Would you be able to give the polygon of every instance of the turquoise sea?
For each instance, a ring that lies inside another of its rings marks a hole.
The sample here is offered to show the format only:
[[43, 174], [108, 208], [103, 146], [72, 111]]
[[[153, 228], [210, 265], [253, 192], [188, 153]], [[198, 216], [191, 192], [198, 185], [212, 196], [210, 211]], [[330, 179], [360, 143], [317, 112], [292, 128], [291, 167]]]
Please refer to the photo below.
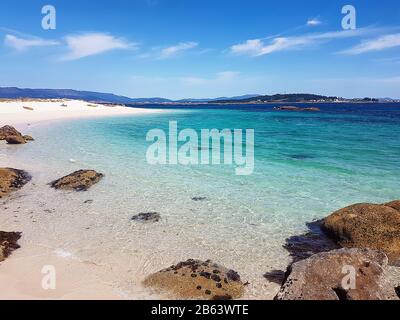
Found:
[[[162, 112], [144, 115], [58, 122], [30, 127], [30, 132], [37, 140], [23, 148], [8, 148], [3, 156], [29, 168], [34, 177], [29, 203], [24, 199], [18, 204], [27, 210], [48, 208], [52, 212], [34, 217], [41, 223], [42, 242], [73, 253], [77, 257], [111, 267], [120, 275], [113, 277], [117, 286], [129, 296], [131, 282], [138, 284], [145, 275], [183, 259], [193, 258], [212, 259], [236, 270], [250, 283], [247, 298], [271, 298], [277, 288], [262, 277], [264, 273], [274, 269], [284, 269], [289, 261], [288, 254], [282, 247], [286, 238], [304, 232], [306, 223], [325, 216], [336, 210], [353, 203], [366, 202], [381, 203], [400, 198], [400, 104], [320, 104], [321, 113], [273, 111], [273, 105], [237, 106], [209, 106], [166, 108]], [[146, 151], [151, 143], [145, 140], [148, 130], [159, 128], [168, 132], [169, 121], [177, 121], [179, 129], [192, 128], [199, 132], [203, 129], [255, 129], [254, 151], [255, 159], [254, 174], [246, 176], [235, 176], [234, 166], [182, 165], [149, 165], [146, 160]], [[81, 168], [98, 170], [106, 175], [104, 181], [86, 193], [74, 194], [56, 192], [48, 188], [47, 182]], [[158, 224], [141, 225], [130, 221], [132, 215], [151, 211], [160, 212], [162, 219]], [[203, 201], [192, 201], [193, 197], [205, 197]], [[93, 200], [92, 204], [83, 204], [87, 199]]]

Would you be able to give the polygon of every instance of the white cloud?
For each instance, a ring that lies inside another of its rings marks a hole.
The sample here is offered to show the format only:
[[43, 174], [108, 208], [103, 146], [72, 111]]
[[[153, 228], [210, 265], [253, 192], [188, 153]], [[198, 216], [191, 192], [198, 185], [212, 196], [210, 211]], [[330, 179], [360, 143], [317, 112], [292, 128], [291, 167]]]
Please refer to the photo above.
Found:
[[345, 50], [339, 53], [352, 55], [356, 55], [365, 53], [370, 52], [379, 51], [396, 47], [400, 46], [400, 33], [396, 34], [385, 35], [378, 38], [362, 42], [362, 43], [352, 48]]
[[242, 55], [250, 55], [255, 56], [262, 52], [264, 45], [263, 41], [259, 39], [255, 39], [251, 40], [247, 40], [246, 42], [234, 45], [231, 47], [231, 51], [233, 54]]
[[181, 52], [192, 49], [198, 46], [198, 43], [196, 42], [180, 42], [182, 43], [162, 49], [160, 54], [160, 58], [164, 59], [169, 58], [175, 56]]
[[358, 37], [375, 31], [375, 29], [365, 28], [361, 28], [355, 30], [337, 31], [322, 33], [315, 33], [298, 36], [288, 37], [275, 37], [267, 44], [264, 39], [258, 39], [248, 40], [243, 43], [234, 45], [230, 49], [231, 53], [238, 55], [249, 55], [255, 57], [270, 54], [274, 52], [302, 49], [311, 45], [342, 38]]
[[109, 34], [103, 33], [84, 33], [86, 34], [74, 35], [70, 35], [65, 37], [65, 39], [69, 52], [64, 55], [60, 60], [75, 60], [90, 56], [99, 54], [118, 49], [124, 49], [135, 48], [136, 45], [132, 43], [129, 43], [125, 40], [121, 38], [117, 38]]
[[319, 18], [311, 18], [313, 19], [309, 19], [307, 22], [307, 25], [310, 26], [317, 26], [323, 23], [321, 21]]
[[27, 39], [8, 34], [5, 37], [4, 42], [6, 45], [11, 47], [18, 51], [23, 51], [28, 49], [32, 47], [39, 47], [50, 46], [59, 45], [59, 42], [51, 40], [47, 40], [35, 37], [34, 37]]
[[311, 42], [310, 39], [304, 38], [294, 38], [278, 37], [273, 39], [271, 43], [267, 45], [260, 39], [248, 40], [244, 44], [235, 45], [231, 47], [231, 52], [235, 54], [248, 54], [254, 56], [260, 56], [268, 54], [279, 51], [298, 48], [308, 44]]

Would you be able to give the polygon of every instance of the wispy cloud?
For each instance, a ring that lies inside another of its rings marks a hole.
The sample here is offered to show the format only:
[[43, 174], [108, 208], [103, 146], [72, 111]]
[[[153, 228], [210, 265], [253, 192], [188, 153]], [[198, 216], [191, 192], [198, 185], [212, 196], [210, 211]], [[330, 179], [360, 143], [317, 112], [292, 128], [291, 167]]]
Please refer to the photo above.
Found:
[[186, 51], [197, 47], [199, 43], [195, 42], [180, 42], [182, 43], [165, 48], [162, 49], [159, 57], [162, 59], [170, 58], [175, 56], [184, 51]]
[[30, 48], [35, 47], [53, 46], [61, 44], [58, 41], [48, 40], [36, 37], [27, 38], [23, 38], [18, 36], [7, 34], [4, 39], [5, 46], [6, 45], [18, 51], [24, 51]]
[[64, 61], [71, 60], [75, 60], [90, 56], [96, 55], [114, 50], [121, 49], [132, 49], [136, 47], [136, 44], [130, 43], [125, 40], [106, 33], [84, 33], [86, 34], [72, 35], [66, 36], [65, 39], [69, 52], [68, 52], [63, 56], [59, 59]]
[[350, 30], [336, 31], [321, 33], [314, 33], [290, 37], [277, 37], [270, 39], [269, 38], [248, 40], [243, 43], [233, 45], [230, 49], [230, 53], [237, 55], [247, 55], [256, 57], [270, 54], [275, 52], [293, 50], [303, 49], [312, 45], [343, 38], [359, 37], [376, 31], [376, 29], [366, 28], [360, 28], [355, 30]]
[[317, 26], [323, 23], [322, 22], [319, 18], [312, 18], [307, 21], [307, 25], [313, 27], [313, 26]]
[[357, 55], [370, 52], [380, 51], [400, 46], [400, 33], [395, 34], [391, 34], [382, 36], [375, 39], [364, 41], [360, 44], [349, 49], [339, 52], [343, 54], [353, 55]]
[[282, 51], [290, 49], [299, 48], [306, 45], [311, 43], [310, 39], [304, 38], [293, 38], [279, 37], [273, 39], [269, 44], [265, 44], [261, 39], [248, 40], [244, 43], [235, 45], [231, 47], [231, 51], [233, 54], [242, 55], [260, 56], [268, 54], [279, 51]]
[[[177, 44], [166, 47], [157, 46], [150, 49], [137, 55], [138, 58], [143, 59], [147, 59], [162, 60], [176, 57], [184, 54], [184, 52], [198, 47], [199, 45], [197, 42], [191, 41], [189, 42], [181, 42]], [[202, 54], [207, 52], [211, 49], [204, 49], [195, 53]]]

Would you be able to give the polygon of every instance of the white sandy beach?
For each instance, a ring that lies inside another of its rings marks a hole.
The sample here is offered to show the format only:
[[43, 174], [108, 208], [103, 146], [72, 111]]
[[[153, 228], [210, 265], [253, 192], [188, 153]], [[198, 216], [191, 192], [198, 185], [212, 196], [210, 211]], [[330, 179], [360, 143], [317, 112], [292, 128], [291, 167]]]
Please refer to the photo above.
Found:
[[[23, 235], [19, 242], [21, 248], [17, 250], [5, 261], [0, 264], [0, 299], [116, 299], [125, 299], [124, 295], [99, 277], [105, 270], [98, 272], [101, 267], [94, 265], [89, 262], [81, 261], [63, 252], [58, 252], [31, 241], [26, 241]], [[150, 110], [117, 106], [93, 105], [87, 102], [76, 100], [34, 100], [30, 101], [12, 100], [0, 102], [0, 126], [11, 125], [24, 132], [29, 133], [29, 127], [39, 124], [44, 124], [50, 121], [99, 117], [135, 115], [157, 112], [159, 110]], [[55, 290], [45, 290], [42, 286], [43, 277], [42, 268], [47, 265], [53, 265], [57, 271], [57, 286]], [[6, 230], [12, 228], [5, 223], [3, 218], [3, 222], [0, 231], [18, 231], [16, 230]], [[6, 163], [0, 163], [0, 167], [13, 166], [13, 159], [7, 159]], [[17, 230], [24, 232], [22, 227]], [[33, 108], [32, 110], [23, 107]]]
[[117, 116], [141, 114], [159, 112], [159, 110], [149, 109], [131, 108], [123, 106], [110, 106], [99, 104], [93, 104], [85, 101], [77, 100], [69, 100], [32, 100], [28, 101], [22, 100], [16, 100], [0, 101], [0, 125], [13, 125], [19, 127], [23, 127], [27, 125], [32, 125], [43, 122], [55, 120], [88, 118], [97, 117]]

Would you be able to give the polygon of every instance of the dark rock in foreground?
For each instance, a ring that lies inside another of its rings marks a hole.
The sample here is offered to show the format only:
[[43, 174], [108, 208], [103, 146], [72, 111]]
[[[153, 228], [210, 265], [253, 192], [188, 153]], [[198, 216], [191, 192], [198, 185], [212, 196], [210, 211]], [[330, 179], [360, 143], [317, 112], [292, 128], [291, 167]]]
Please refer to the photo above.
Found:
[[[290, 256], [292, 259], [291, 263], [297, 262], [308, 258], [318, 253], [326, 252], [341, 248], [336, 244], [323, 233], [321, 229], [321, 220], [306, 224], [308, 231], [303, 234], [292, 236], [286, 239], [283, 247], [288, 251]], [[286, 276], [286, 272], [282, 270], [272, 270], [264, 274], [264, 278], [271, 282], [281, 285], [284, 281]]]
[[17, 243], [17, 242], [21, 237], [21, 233], [15, 232], [6, 232], [0, 231], [0, 262], [4, 261], [12, 252], [20, 247]]
[[[398, 300], [394, 289], [385, 276], [385, 271], [388, 261], [387, 257], [383, 252], [374, 250], [364, 249], [341, 249], [328, 252], [317, 254], [307, 259], [295, 263], [290, 266], [287, 272], [287, 277], [279, 293], [275, 298], [277, 300]], [[351, 284], [350, 277], [353, 270], [354, 274], [354, 288], [346, 286]]]
[[158, 222], [161, 218], [160, 214], [156, 212], [148, 212], [146, 213], [139, 213], [139, 214], [132, 217], [131, 219], [132, 221], [149, 222]]
[[298, 235], [287, 238], [285, 243], [283, 246], [290, 254], [290, 256], [294, 262], [296, 262], [308, 258], [313, 255], [319, 253], [333, 250], [341, 248], [330, 239], [322, 232], [321, 227], [322, 221], [316, 221], [314, 222], [306, 224], [309, 230], [305, 233], [301, 235]]
[[335, 212], [323, 220], [322, 227], [323, 231], [342, 247], [353, 248], [365, 248], [378, 249], [383, 251], [388, 255], [390, 263], [397, 264], [400, 260], [400, 201], [393, 201], [393, 202], [381, 205], [375, 204], [358, 204], [350, 206]]
[[209, 260], [204, 261], [190, 259], [153, 274], [146, 278], [144, 282], [144, 286], [153, 288], [162, 292], [165, 292], [184, 299], [202, 299], [217, 300], [236, 299], [241, 297], [244, 293], [244, 286], [238, 273], [216, 264]]
[[11, 193], [20, 189], [27, 183], [31, 180], [31, 176], [26, 172], [22, 170], [15, 169], [9, 168], [0, 168], [0, 198], [7, 196]]
[[52, 182], [50, 184], [52, 188], [64, 190], [87, 191], [90, 187], [97, 183], [102, 179], [104, 175], [93, 170], [79, 170]]
[[264, 275], [264, 279], [265, 278], [269, 281], [277, 284], [282, 285], [286, 277], [286, 272], [282, 270], [273, 270], [268, 272], [267, 271]]

